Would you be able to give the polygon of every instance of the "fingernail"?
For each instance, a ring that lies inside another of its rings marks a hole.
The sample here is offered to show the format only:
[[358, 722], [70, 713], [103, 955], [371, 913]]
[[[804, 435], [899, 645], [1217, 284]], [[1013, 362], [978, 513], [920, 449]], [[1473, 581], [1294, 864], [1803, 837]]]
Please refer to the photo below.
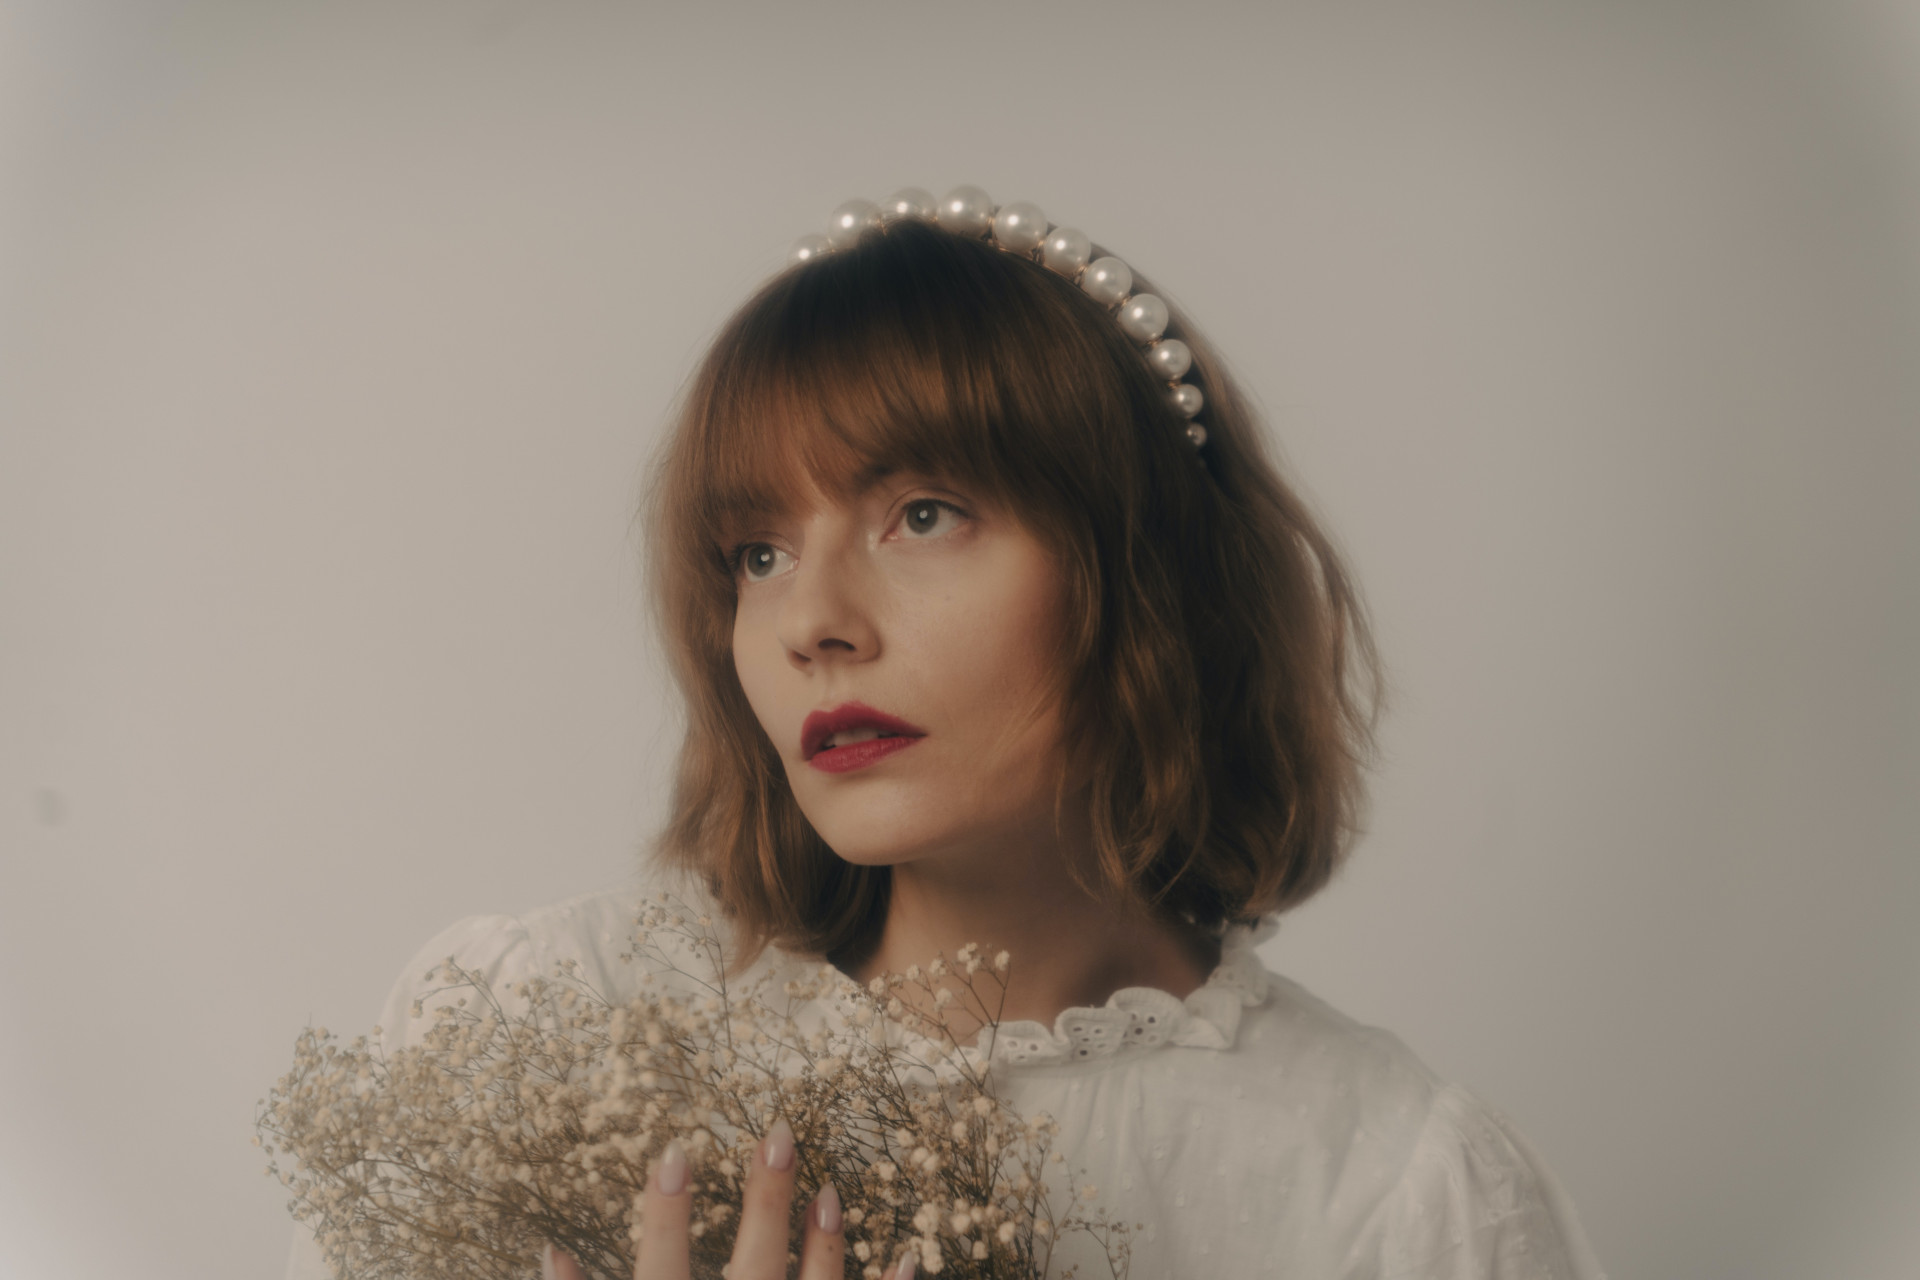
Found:
[[766, 1166], [778, 1170], [785, 1170], [792, 1167], [795, 1152], [793, 1131], [785, 1118], [780, 1116], [774, 1123], [763, 1142], [763, 1153]]
[[554, 1260], [555, 1249], [550, 1242], [543, 1245], [541, 1260], [541, 1268], [542, 1280], [557, 1280], [557, 1272]]
[[680, 1194], [686, 1188], [688, 1180], [688, 1167], [684, 1151], [678, 1139], [669, 1142], [655, 1167], [655, 1190], [660, 1194], [670, 1196]]
[[901, 1261], [895, 1274], [894, 1280], [913, 1280], [916, 1269], [916, 1259], [913, 1253], [909, 1252]]
[[842, 1214], [840, 1201], [835, 1186], [830, 1182], [826, 1182], [820, 1189], [815, 1198], [815, 1223], [821, 1231], [831, 1233], [840, 1231], [842, 1226]]

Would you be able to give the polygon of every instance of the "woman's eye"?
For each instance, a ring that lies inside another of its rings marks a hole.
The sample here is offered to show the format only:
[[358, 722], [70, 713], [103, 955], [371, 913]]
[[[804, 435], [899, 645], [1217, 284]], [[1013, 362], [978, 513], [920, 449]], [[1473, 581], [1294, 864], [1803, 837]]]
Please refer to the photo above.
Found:
[[951, 503], [934, 499], [920, 499], [909, 503], [904, 510], [900, 527], [913, 537], [929, 536], [947, 532], [960, 520], [965, 519], [965, 512]]
[[743, 545], [736, 550], [734, 562], [737, 574], [747, 581], [763, 581], [785, 571], [783, 561], [790, 561], [791, 557], [771, 544], [752, 543]]

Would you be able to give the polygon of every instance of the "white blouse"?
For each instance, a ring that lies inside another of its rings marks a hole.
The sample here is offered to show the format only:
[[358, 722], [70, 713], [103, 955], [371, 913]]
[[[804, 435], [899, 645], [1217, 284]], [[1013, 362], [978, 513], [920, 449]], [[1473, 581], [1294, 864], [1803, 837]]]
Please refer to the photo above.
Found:
[[[1358, 1024], [1264, 966], [1254, 948], [1279, 927], [1271, 918], [1258, 928], [1232, 927], [1223, 940], [1222, 959], [1206, 983], [1183, 999], [1149, 987], [1121, 989], [1103, 1007], [1065, 1009], [1050, 1028], [1032, 1020], [1002, 1023], [990, 1067], [998, 1095], [1023, 1116], [1048, 1111], [1061, 1125], [1053, 1144], [1114, 1219], [1147, 1224], [1134, 1236], [1130, 1280], [1219, 1275], [1360, 1280], [1605, 1280], [1565, 1192], [1510, 1122], [1469, 1093], [1437, 1078], [1393, 1034]], [[429, 942], [399, 978], [382, 1018], [391, 1050], [424, 1026], [407, 1015], [426, 972], [450, 955], [500, 988], [575, 959], [584, 978], [615, 1000], [638, 994], [638, 968], [622, 959], [641, 900], [663, 885], [628, 883], [516, 917], [480, 916], [459, 921]], [[1077, 1262], [1083, 1278], [1107, 1274], [1104, 1256], [1093, 1242], [1069, 1234], [1055, 1247], [1054, 1271]], [[306, 1228], [297, 1226], [287, 1280], [318, 1280], [329, 1275]], [[816, 972], [821, 962], [768, 947], [749, 975], [770, 969], [774, 983]], [[691, 904], [705, 895], [677, 880], [670, 889]]]

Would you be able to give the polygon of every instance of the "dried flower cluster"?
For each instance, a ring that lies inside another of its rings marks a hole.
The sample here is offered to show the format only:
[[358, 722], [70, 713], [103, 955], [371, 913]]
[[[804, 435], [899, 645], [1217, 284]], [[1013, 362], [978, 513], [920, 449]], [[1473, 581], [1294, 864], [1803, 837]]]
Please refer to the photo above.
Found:
[[[949, 1277], [1043, 1277], [1060, 1236], [1083, 1231], [1099, 1243], [1115, 1278], [1127, 1271], [1130, 1232], [1098, 1211], [1095, 1187], [1074, 1185], [1051, 1141], [1059, 1126], [1045, 1114], [1022, 1120], [994, 1096], [986, 1069], [1009, 961], [1004, 951], [988, 963], [975, 945], [860, 987], [829, 965], [774, 994], [767, 978], [730, 992], [713, 923], [664, 896], [643, 910], [628, 961], [642, 965], [637, 998], [617, 1003], [590, 987], [572, 964], [496, 994], [480, 975], [447, 962], [426, 977], [440, 986], [414, 1005], [413, 1016], [432, 1020], [420, 1043], [385, 1054], [376, 1031], [344, 1045], [322, 1028], [301, 1035], [292, 1069], [263, 1101], [258, 1126], [275, 1174], [291, 1189], [290, 1211], [310, 1224], [335, 1274], [355, 1280], [522, 1280], [546, 1240], [568, 1251], [597, 1276], [630, 1276], [640, 1228], [636, 1199], [654, 1159], [678, 1137], [692, 1166], [692, 1274], [718, 1278], [731, 1250], [753, 1152], [777, 1115], [794, 1128], [799, 1154], [794, 1229], [816, 1187], [831, 1179], [844, 1203], [848, 1277], [875, 1280], [911, 1249], [924, 1273]], [[963, 1011], [984, 1026], [976, 1049], [949, 1033], [949, 1016]], [[1049, 1164], [1065, 1179], [1066, 1208], [1049, 1207]]]

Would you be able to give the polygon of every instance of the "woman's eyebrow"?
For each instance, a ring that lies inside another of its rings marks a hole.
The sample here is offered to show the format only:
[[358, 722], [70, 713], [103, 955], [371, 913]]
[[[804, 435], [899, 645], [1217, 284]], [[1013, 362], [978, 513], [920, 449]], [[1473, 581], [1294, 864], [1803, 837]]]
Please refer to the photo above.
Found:
[[763, 492], [752, 494], [736, 494], [719, 502], [715, 522], [719, 527], [731, 528], [768, 521], [778, 521], [794, 514], [799, 505], [791, 498]]
[[728, 510], [715, 519], [709, 527], [714, 546], [725, 552], [731, 551], [737, 543], [751, 532], [780, 522], [780, 512], [758, 507], [736, 507]]
[[930, 485], [943, 486], [962, 484], [951, 472], [938, 469], [928, 470], [888, 463], [874, 463], [865, 467], [855, 474], [852, 492], [863, 498], [887, 481], [909, 480]]
[[852, 491], [862, 496], [866, 495], [886, 480], [900, 473], [900, 468], [892, 464], [876, 461], [865, 465], [855, 474]]
[[[809, 508], [805, 502], [768, 495], [757, 498], [741, 497], [725, 504], [712, 524], [719, 539], [725, 541], [737, 538], [742, 530], [765, 524], [775, 524], [804, 515]], [[886, 482], [904, 477], [931, 482], [939, 479], [935, 473], [924, 473], [889, 462], [877, 461], [868, 463], [852, 474], [850, 483], [839, 492], [850, 494], [854, 500], [866, 499]]]

